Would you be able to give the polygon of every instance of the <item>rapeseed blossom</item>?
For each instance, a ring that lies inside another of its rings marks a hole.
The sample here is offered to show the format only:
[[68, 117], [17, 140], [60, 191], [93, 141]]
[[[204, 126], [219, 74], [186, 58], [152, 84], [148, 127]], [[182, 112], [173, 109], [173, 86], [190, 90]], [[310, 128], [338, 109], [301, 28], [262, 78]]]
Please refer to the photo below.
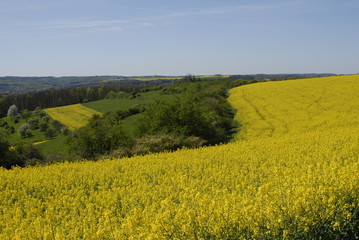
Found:
[[10, 170], [0, 169], [0, 239], [274, 239], [315, 238], [319, 235], [339, 234], [349, 228], [359, 207], [359, 123], [359, 76], [341, 76], [335, 77], [262, 83], [238, 87], [230, 91], [230, 102], [238, 110], [235, 118], [243, 124], [235, 140], [229, 144], [189, 150], [184, 149], [171, 153], [162, 153], [118, 159], [106, 159], [96, 162], [65, 163], [46, 166]]

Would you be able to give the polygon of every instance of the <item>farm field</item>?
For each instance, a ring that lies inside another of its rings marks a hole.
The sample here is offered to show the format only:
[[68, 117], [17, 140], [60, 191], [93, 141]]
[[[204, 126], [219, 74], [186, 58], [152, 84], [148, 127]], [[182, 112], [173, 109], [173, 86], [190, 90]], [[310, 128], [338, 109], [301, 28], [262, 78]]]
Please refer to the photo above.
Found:
[[59, 121], [63, 124], [69, 127], [69, 129], [73, 130], [82, 126], [86, 125], [87, 121], [95, 114], [101, 114], [101, 113], [92, 109], [82, 106], [84, 105], [78, 104], [73, 104], [75, 105], [71, 105], [59, 107], [45, 109], [44, 111], [52, 118]]
[[353, 128], [353, 131], [359, 124], [359, 96], [356, 92], [359, 88], [359, 75], [319, 78], [314, 78], [306, 80], [295, 81], [269, 82], [245, 86], [232, 90], [229, 101], [238, 111], [237, 120], [244, 124], [244, 126], [236, 139], [251, 139], [269, 137], [281, 137], [285, 135], [290, 135], [303, 134], [311, 132], [325, 132], [329, 130], [338, 131], [343, 128]]
[[359, 115], [359, 75], [347, 76], [260, 83], [238, 87], [230, 91], [230, 102], [237, 110], [236, 119], [242, 123], [241, 130], [234, 141], [226, 145], [119, 159], [107, 159], [97, 162], [68, 163], [23, 169], [18, 168], [8, 171], [0, 168], [0, 239], [321, 239], [353, 239], [358, 236], [359, 220]]
[[127, 110], [133, 106], [146, 104], [154, 102], [157, 99], [169, 97], [169, 95], [162, 95], [160, 91], [152, 91], [148, 92], [142, 93], [139, 96], [133, 99], [126, 98], [118, 99], [107, 99], [81, 104], [77, 104], [60, 107], [50, 108], [43, 110], [54, 119], [59, 121], [70, 128], [72, 130], [76, 129], [87, 124], [88, 120], [92, 117], [93, 114], [100, 114], [105, 113], [111, 111], [123, 110]]
[[[134, 99], [127, 98], [117, 99], [107, 99], [80, 104], [64, 106], [64, 107], [45, 109], [45, 110], [52, 118], [59, 121], [69, 127], [73, 130], [85, 125], [94, 113], [101, 114], [111, 111], [121, 110], [125, 111], [137, 105], [143, 105], [154, 102], [157, 99], [162, 99], [172, 97], [167, 94], [161, 94], [161, 91], [157, 90], [158, 91], [151, 91], [142, 93]], [[65, 136], [59, 135], [54, 139], [49, 140], [51, 141], [41, 143], [38, 146], [46, 156], [51, 155], [60, 154], [70, 158], [68, 151], [68, 147], [65, 142]], [[134, 126], [140, 114], [136, 114], [136, 115], [123, 119], [123, 126], [131, 132], [133, 132]], [[30, 141], [27, 139], [21, 139], [16, 135], [10, 139], [14, 143], [21, 141]], [[47, 139], [43, 137], [39, 138], [36, 136], [30, 140], [33, 141], [43, 141]]]

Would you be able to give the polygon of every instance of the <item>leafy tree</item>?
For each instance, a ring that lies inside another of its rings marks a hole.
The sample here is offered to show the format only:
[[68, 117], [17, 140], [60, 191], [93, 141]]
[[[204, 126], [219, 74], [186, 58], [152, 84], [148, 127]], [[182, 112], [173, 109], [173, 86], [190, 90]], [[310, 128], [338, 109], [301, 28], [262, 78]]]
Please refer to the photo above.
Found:
[[22, 124], [18, 130], [19, 136], [22, 137], [28, 137], [29, 135], [29, 130], [31, 134], [31, 132], [30, 125], [26, 123], [24, 124]]
[[48, 128], [48, 124], [46, 123], [41, 123], [39, 126], [40, 132], [46, 132], [46, 131]]
[[185, 88], [185, 93], [180, 94], [175, 98], [164, 101], [159, 101], [149, 106], [138, 121], [137, 131], [139, 136], [162, 134], [169, 134], [179, 136], [184, 136], [188, 137], [193, 136], [198, 137], [204, 140], [209, 144], [216, 144], [228, 141], [235, 127], [235, 123], [233, 119], [234, 115], [234, 111], [226, 100], [227, 88], [224, 82], [198, 82], [194, 83], [182, 83], [180, 87]]
[[16, 106], [16, 104], [15, 106], [14, 104], [10, 106], [7, 113], [7, 116], [12, 117], [16, 116], [18, 114], [18, 110]]
[[36, 107], [34, 110], [34, 115], [39, 116], [41, 115], [42, 111], [41, 107]]
[[114, 117], [116, 115], [108, 115], [107, 118], [101, 117], [95, 114], [89, 123], [89, 124], [74, 131], [67, 141], [69, 145], [70, 151], [84, 158], [93, 159], [100, 155], [109, 153], [115, 149], [122, 147], [123, 148], [129, 148], [132, 144], [132, 138], [124, 131], [120, 125], [119, 121]]
[[11, 151], [9, 147], [10, 145], [5, 141], [0, 140], [0, 167], [4, 167], [5, 168], [10, 169], [14, 166], [24, 167], [41, 163], [44, 163], [44, 158], [43, 156], [37, 147], [30, 144], [31, 145], [21, 145], [15, 146]]
[[24, 163], [20, 166], [31, 166], [44, 163], [45, 159], [43, 155], [41, 153], [39, 149], [35, 146], [31, 144], [27, 145], [21, 145], [16, 147], [14, 156], [15, 154], [16, 159], [22, 163]]
[[45, 133], [45, 137], [49, 139], [51, 139], [55, 137], [56, 135], [56, 130], [52, 128], [48, 128]]
[[5, 127], [6, 131], [9, 135], [14, 133], [15, 132], [15, 128], [12, 126], [6, 125]]
[[62, 123], [57, 120], [54, 120], [52, 123], [52, 125], [55, 130], [55, 131], [60, 132], [62, 127], [64, 126]]
[[211, 140], [211, 135], [215, 130], [212, 126], [209, 118], [206, 114], [203, 107], [198, 104], [198, 99], [195, 97], [186, 95], [175, 99], [164, 101], [159, 101], [155, 104], [151, 105], [144, 113], [144, 114], [140, 119], [138, 129], [141, 136], [159, 134], [173, 134], [179, 136], [196, 136], [206, 140]]
[[48, 121], [49, 123], [50, 118], [49, 117], [45, 115], [45, 117], [44, 115], [41, 119], [42, 121], [47, 123]]
[[8, 126], [8, 122], [4, 120], [0, 120], [0, 127], [4, 127]]
[[31, 129], [27, 129], [25, 132], [24, 136], [25, 138], [29, 138], [33, 136]]
[[30, 129], [33, 130], [38, 129], [39, 127], [39, 120], [37, 119], [29, 119], [28, 122], [29, 126], [30, 124]]
[[19, 122], [19, 116], [18, 115], [14, 115], [16, 116], [12, 117], [12, 119], [15, 124]]
[[68, 127], [64, 126], [61, 128], [61, 133], [66, 136], [69, 135], [70, 131]]
[[131, 155], [140, 155], [150, 153], [166, 151], [173, 151], [183, 147], [184, 146], [190, 148], [199, 147], [203, 145], [205, 141], [197, 137], [182, 137], [171, 135], [166, 134], [162, 135], [148, 135], [141, 138], [136, 139], [133, 147], [131, 150]]
[[25, 119], [29, 118], [31, 116], [31, 112], [27, 109], [25, 109], [21, 111], [20, 114], [20, 118]]
[[7, 152], [8, 151], [10, 146], [8, 142], [1, 132], [0, 133], [0, 159], [2, 162], [5, 158], [5, 156]]

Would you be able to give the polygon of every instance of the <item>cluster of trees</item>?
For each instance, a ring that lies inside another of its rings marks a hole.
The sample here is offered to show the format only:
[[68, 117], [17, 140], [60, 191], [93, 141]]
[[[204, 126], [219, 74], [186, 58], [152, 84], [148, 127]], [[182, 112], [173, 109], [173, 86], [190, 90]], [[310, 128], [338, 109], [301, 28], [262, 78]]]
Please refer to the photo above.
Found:
[[[144, 106], [134, 106], [126, 111], [109, 112], [102, 116], [94, 115], [87, 125], [73, 132], [56, 120], [52, 122], [40, 107], [36, 107], [33, 113], [27, 109], [19, 110], [13, 103], [7, 110], [7, 115], [15, 122], [26, 120], [17, 131], [21, 137], [31, 137], [33, 129], [39, 129], [48, 138], [53, 138], [58, 132], [68, 136], [67, 143], [71, 152], [81, 158], [96, 159], [104, 155], [111, 157], [132, 156], [151, 152], [172, 151], [181, 148], [194, 148], [206, 145], [212, 145], [227, 142], [238, 129], [238, 123], [234, 121], [234, 110], [227, 101], [228, 89], [234, 87], [254, 82], [245, 80], [227, 81], [222, 79], [210, 80], [198, 79], [192, 76], [187, 76], [181, 80], [165, 88], [156, 86], [156, 90], [162, 89], [162, 93], [172, 95], [165, 100], [158, 100], [154, 103]], [[53, 162], [51, 159], [45, 159], [34, 145], [11, 147], [2, 134], [0, 144], [1, 152], [0, 165], [10, 169], [13, 165], [23, 166]], [[136, 97], [136, 91], [127, 92], [121, 90], [109, 89], [104, 98], [126, 98]], [[129, 116], [141, 113], [133, 130], [124, 129], [121, 121]], [[3, 120], [0, 127], [9, 126]], [[99, 96], [100, 88], [94, 88], [98, 92], [94, 95]], [[140, 91], [150, 91], [149, 87]], [[86, 88], [89, 92], [93, 90]], [[11, 129], [13, 134], [15, 129]]]
[[34, 136], [34, 130], [38, 130], [43, 133], [46, 138], [51, 139], [60, 133], [67, 135], [70, 133], [69, 129], [58, 121], [56, 120], [51, 121], [44, 111], [39, 106], [32, 112], [26, 109], [19, 112], [16, 105], [11, 105], [7, 112], [7, 116], [11, 119], [9, 123], [3, 119], [0, 119], [0, 166], [9, 169], [14, 166], [21, 166], [19, 167], [29, 166], [41, 163], [52, 162], [52, 159], [46, 159], [37, 147], [32, 144], [17, 144], [11, 147], [6, 138], [9, 135], [16, 133], [13, 123], [24, 122], [17, 130], [17, 134], [22, 138], [30, 138]]
[[[7, 111], [7, 115], [14, 123], [18, 123], [20, 121], [25, 122], [18, 129], [18, 133], [20, 137], [25, 138], [29, 138], [33, 136], [33, 130], [39, 130], [44, 133], [45, 137], [51, 139], [58, 133], [63, 133], [64, 135], [68, 135], [69, 129], [58, 121], [56, 120], [50, 121], [50, 118], [46, 114], [40, 107], [36, 107], [34, 111], [32, 112], [26, 109], [19, 112], [16, 105], [11, 105]], [[6, 121], [2, 119], [0, 122], [0, 127], [4, 128], [6, 133], [9, 135], [15, 133], [15, 128]]]
[[45, 160], [43, 156], [37, 147], [31, 144], [27, 145], [19, 145], [12, 148], [6, 139], [0, 131], [0, 166], [5, 168], [10, 169], [14, 166], [22, 167], [35, 165], [44, 162]]
[[34, 93], [18, 94], [10, 95], [4, 98], [0, 102], [0, 117], [5, 116], [8, 110], [11, 105], [16, 105], [19, 111], [27, 109], [30, 110], [34, 110], [36, 107], [47, 108], [68, 105], [104, 99], [109, 93], [120, 92], [130, 93], [131, 95], [135, 95], [147, 86], [145, 85], [130, 85], [126, 86], [118, 85], [111, 85], [107, 86], [100, 86], [84, 87], [61, 89], [54, 89], [46, 90]]
[[8, 76], [6, 77], [0, 77], [0, 95], [3, 94], [15, 93], [19, 94], [31, 92], [35, 92], [44, 90], [53, 89], [73, 88], [77, 87], [98, 86], [118, 85], [125, 86], [132, 86], [139, 85], [152, 86], [157, 85], [168, 84], [172, 82], [172, 78], [170, 77], [167, 78], [163, 76], [149, 77], [138, 77], [141, 78], [147, 78], [152, 81], [142, 81], [136, 77], [112, 76], [86, 76], [80, 77], [76, 76], [60, 77], [24, 77]]
[[197, 82], [192, 80], [185, 83], [178, 83], [164, 89], [164, 93], [171, 93], [176, 92], [173, 98], [170, 98], [165, 101], [158, 101], [145, 107], [144, 111], [141, 115], [135, 127], [135, 131], [131, 133], [127, 132], [121, 125], [121, 121], [126, 114], [122, 112], [110, 113], [101, 116], [95, 116], [91, 119], [89, 124], [75, 131], [68, 139], [68, 143], [71, 151], [87, 159], [95, 159], [100, 156], [105, 154], [116, 157], [121, 156], [129, 156], [167, 150], [175, 150], [184, 147], [189, 148], [193, 148], [205, 145], [212, 145], [230, 141], [232, 134], [236, 131], [238, 124], [233, 120], [234, 114], [234, 110], [226, 100], [228, 88], [242, 83], [230, 83], [227, 81], [199, 81]]

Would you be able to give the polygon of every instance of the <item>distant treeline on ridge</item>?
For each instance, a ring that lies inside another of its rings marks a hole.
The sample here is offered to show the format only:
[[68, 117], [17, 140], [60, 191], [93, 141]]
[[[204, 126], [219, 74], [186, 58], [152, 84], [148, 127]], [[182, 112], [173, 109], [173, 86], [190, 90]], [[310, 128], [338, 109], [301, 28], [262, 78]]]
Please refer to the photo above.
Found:
[[26, 109], [33, 110], [37, 107], [46, 108], [68, 105], [104, 99], [106, 95], [110, 92], [137, 92], [141, 89], [145, 88], [147, 85], [129, 85], [125, 86], [115, 85], [110, 85], [108, 86], [101, 86], [81, 87], [75, 88], [55, 89], [45, 90], [33, 93], [17, 94], [10, 95], [0, 100], [0, 117], [5, 116], [8, 109], [12, 104], [16, 105], [19, 111]]

